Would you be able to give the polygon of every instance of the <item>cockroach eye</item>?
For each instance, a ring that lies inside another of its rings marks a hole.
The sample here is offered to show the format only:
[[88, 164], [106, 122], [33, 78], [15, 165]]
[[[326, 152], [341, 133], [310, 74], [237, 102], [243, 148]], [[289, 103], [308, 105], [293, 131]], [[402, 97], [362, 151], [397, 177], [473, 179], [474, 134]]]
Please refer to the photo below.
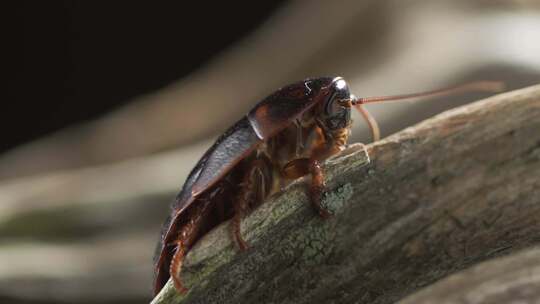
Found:
[[340, 79], [336, 81], [335, 84], [336, 89], [340, 90], [345, 88], [347, 85], [347, 83], [342, 79]]

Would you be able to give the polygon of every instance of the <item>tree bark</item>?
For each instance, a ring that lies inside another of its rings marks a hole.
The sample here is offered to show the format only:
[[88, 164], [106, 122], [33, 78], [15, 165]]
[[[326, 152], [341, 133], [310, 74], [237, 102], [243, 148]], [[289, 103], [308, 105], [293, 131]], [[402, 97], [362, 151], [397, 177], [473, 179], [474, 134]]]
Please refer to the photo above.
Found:
[[482, 263], [466, 270], [453, 275], [405, 299], [401, 304], [425, 304], [429, 303], [452, 304], [492, 304], [515, 303], [540, 303], [540, 248], [534, 248], [505, 257]]
[[[443, 113], [378, 142], [365, 146], [354, 146], [324, 165], [328, 189], [324, 204], [335, 214], [330, 220], [323, 220], [317, 216], [308, 203], [305, 180], [300, 180], [253, 212], [243, 223], [244, 236], [251, 246], [246, 252], [239, 252], [230, 239], [229, 224], [225, 223], [204, 237], [188, 254], [182, 274], [183, 281], [191, 290], [185, 295], [177, 295], [170, 281], [152, 303], [392, 303], [450, 274], [479, 262], [537, 244], [540, 234], [540, 85], [496, 96]], [[438, 302], [439, 294], [428, 287], [423, 303]], [[487, 269], [508, 267], [506, 263], [493, 261]], [[441, 283], [437, 288], [453, 288]], [[464, 287], [470, 277], [464, 276]]]

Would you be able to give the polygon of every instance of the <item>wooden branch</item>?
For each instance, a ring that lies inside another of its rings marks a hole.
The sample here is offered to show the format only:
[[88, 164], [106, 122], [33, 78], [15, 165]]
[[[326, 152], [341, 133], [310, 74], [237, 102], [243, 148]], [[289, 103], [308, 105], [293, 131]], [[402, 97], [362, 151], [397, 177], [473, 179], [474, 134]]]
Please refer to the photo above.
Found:
[[495, 304], [516, 303], [540, 303], [540, 248], [537, 247], [505, 257], [482, 263], [471, 268], [453, 275], [405, 299], [401, 304], [427, 304], [431, 303], [450, 304], [472, 304], [491, 303]]
[[252, 247], [246, 252], [238, 252], [229, 237], [229, 227], [227, 222], [202, 239], [188, 255], [181, 277], [191, 291], [185, 296], [177, 295], [170, 281], [153, 303], [391, 303], [440, 278], [478, 262], [538, 243], [540, 229], [540, 85], [500, 95], [446, 112], [367, 147], [371, 161], [368, 165], [365, 151], [356, 146], [325, 165], [328, 187], [325, 203], [336, 215], [327, 222], [317, 217], [308, 204], [303, 181], [296, 183], [282, 194], [272, 198], [245, 220], [241, 229]]

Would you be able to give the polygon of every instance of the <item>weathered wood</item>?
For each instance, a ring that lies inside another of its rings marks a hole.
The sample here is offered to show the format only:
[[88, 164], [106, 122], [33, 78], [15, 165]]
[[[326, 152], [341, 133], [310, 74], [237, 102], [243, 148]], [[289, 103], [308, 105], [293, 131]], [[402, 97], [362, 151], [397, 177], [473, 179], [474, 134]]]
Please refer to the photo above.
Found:
[[540, 248], [536, 248], [516, 253], [509, 256], [482, 263], [444, 279], [430, 287], [420, 291], [400, 302], [402, 304], [426, 304], [430, 303], [447, 304], [496, 304], [519, 303], [540, 303]]
[[367, 147], [371, 161], [368, 165], [361, 149], [343, 156], [325, 165], [329, 191], [324, 202], [337, 214], [327, 222], [316, 216], [309, 206], [302, 182], [296, 183], [283, 193], [271, 199], [245, 220], [242, 228], [251, 247], [247, 252], [239, 253], [229, 238], [229, 229], [227, 222], [202, 239], [188, 255], [182, 276], [190, 291], [186, 296], [179, 296], [169, 283], [152, 303], [391, 303], [449, 274], [478, 262], [538, 243], [540, 230], [540, 85], [501, 95], [446, 112]]

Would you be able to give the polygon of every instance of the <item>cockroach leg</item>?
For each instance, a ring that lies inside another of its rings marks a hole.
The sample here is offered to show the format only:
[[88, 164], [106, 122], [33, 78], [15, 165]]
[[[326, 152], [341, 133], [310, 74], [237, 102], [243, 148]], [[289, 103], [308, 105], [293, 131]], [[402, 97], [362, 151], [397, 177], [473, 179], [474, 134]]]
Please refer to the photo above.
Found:
[[[240, 225], [241, 225], [241, 221], [247, 212], [248, 205], [248, 201], [242, 195], [233, 203], [234, 207], [234, 216], [232, 220], [232, 233], [235, 240], [240, 250], [243, 251], [247, 250], [249, 247], [247, 243], [243, 238], [241, 234], [241, 230]], [[248, 195], [247, 190], [241, 194]]]
[[316, 159], [311, 159], [310, 162], [310, 167], [309, 167], [312, 178], [310, 189], [310, 199], [312, 204], [318, 212], [322, 218], [327, 219], [331, 217], [331, 213], [326, 209], [322, 206], [322, 197], [325, 187], [324, 177], [323, 174], [320, 162]]
[[300, 120], [299, 121], [298, 119], [294, 121], [296, 128], [296, 146], [295, 144], [296, 149], [295, 151], [296, 157], [299, 157], [304, 148], [304, 144], [303, 129]]
[[306, 175], [310, 173], [310, 168], [309, 170], [310, 162], [308, 158], [298, 158], [286, 164], [282, 170], [282, 175], [287, 179], [296, 179]]
[[232, 230], [233, 238], [236, 242], [242, 251], [246, 250], [250, 247], [241, 235], [241, 221], [245, 216], [248, 213], [250, 205], [252, 204], [254, 199], [264, 198], [266, 195], [266, 187], [267, 189], [265, 175], [267, 163], [260, 159], [254, 161], [253, 165], [246, 175], [243, 177], [242, 188], [239, 193], [239, 195], [233, 203], [234, 213], [232, 221]]
[[188, 289], [184, 287], [181, 281], [180, 273], [185, 256], [187, 252], [193, 244], [197, 237], [204, 219], [210, 210], [210, 203], [207, 201], [200, 201], [199, 204], [195, 205], [191, 211], [192, 213], [190, 220], [181, 227], [177, 239], [174, 243], [176, 244], [176, 251], [173, 256], [170, 265], [169, 272], [176, 288], [180, 293], [184, 293], [188, 291]]
[[309, 194], [311, 203], [321, 217], [327, 219], [332, 215], [321, 205], [322, 197], [325, 187], [324, 178], [321, 166], [320, 161], [314, 158], [309, 159], [307, 158], [299, 158], [290, 162], [283, 168], [282, 173], [285, 178], [292, 179], [311, 174], [311, 180]]
[[188, 289], [184, 287], [180, 279], [179, 273], [186, 253], [186, 247], [182, 241], [177, 241], [177, 249], [172, 258], [170, 269], [170, 273], [175, 287], [181, 294], [185, 294], [188, 290]]

